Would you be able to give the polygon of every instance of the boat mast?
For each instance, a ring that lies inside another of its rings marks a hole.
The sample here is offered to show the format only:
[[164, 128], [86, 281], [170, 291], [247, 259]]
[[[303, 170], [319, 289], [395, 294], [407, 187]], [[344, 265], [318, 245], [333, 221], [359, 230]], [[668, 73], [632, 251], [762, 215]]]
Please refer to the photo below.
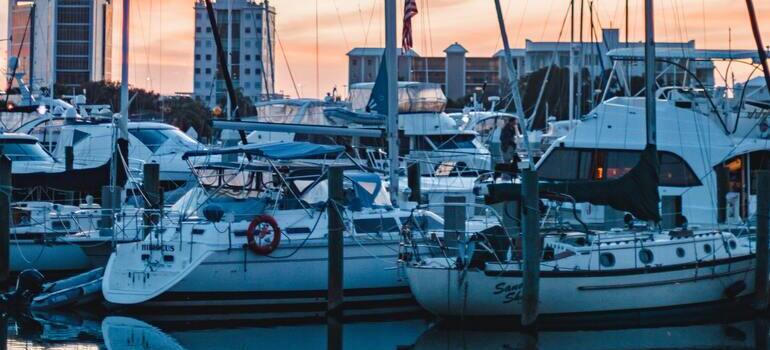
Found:
[[655, 45], [653, 0], [645, 0], [645, 84], [646, 96], [645, 100], [646, 112], [646, 135], [647, 145], [656, 146], [656, 104], [655, 57]]
[[[227, 19], [228, 23], [227, 28], [227, 63], [228, 71], [232, 71], [232, 6], [233, 0], [228, 0], [227, 9]], [[226, 101], [226, 115], [228, 120], [232, 120], [232, 102], [228, 94]]]
[[[129, 115], [129, 46], [130, 0], [123, 0], [122, 27], [121, 68], [120, 106], [120, 116], [117, 121], [118, 137], [119, 140], [128, 140], [128, 127], [127, 127]], [[117, 176], [118, 166], [117, 162], [121, 161], [115, 156], [119, 154], [120, 150], [117, 142], [113, 145], [114, 150], [111, 162], [110, 185], [113, 189], [117, 184]]]
[[397, 64], [396, 41], [396, 0], [385, 0], [385, 21], [386, 41], [385, 54], [387, 78], [387, 104], [388, 108], [387, 123], [387, 132], [389, 163], [389, 184], [391, 196], [396, 207], [398, 207], [399, 179], [398, 173], [399, 163], [398, 117]]
[[574, 0], [571, 0], [571, 17], [570, 22], [571, 28], [570, 32], [569, 59], [569, 102], [568, 100], [569, 108], [568, 117], [570, 130], [573, 124], [575, 108], [575, 104], [574, 97], [575, 93], [574, 70], [574, 28], [575, 4]]
[[763, 73], [767, 87], [770, 88], [770, 72], [767, 61], [768, 59], [766, 48], [764, 46], [758, 24], [754, 7], [752, 0], [746, 0], [748, 10], [752, 28], [753, 34], [757, 47], [759, 58], [763, 69]]
[[509, 81], [511, 88], [511, 92], [517, 114], [519, 115], [522, 124], [521, 127], [525, 142], [524, 143], [527, 154], [529, 159], [528, 166], [530, 170], [534, 170], [534, 165], [531, 158], [532, 154], [530, 149], [529, 126], [524, 115], [524, 111], [518, 84], [518, 76], [516, 67], [514, 66], [511, 54], [509, 42], [505, 26], [502, 9], [499, 0], [495, 0], [495, 5], [497, 14], [497, 18], [504, 47], [505, 59], [508, 71]]

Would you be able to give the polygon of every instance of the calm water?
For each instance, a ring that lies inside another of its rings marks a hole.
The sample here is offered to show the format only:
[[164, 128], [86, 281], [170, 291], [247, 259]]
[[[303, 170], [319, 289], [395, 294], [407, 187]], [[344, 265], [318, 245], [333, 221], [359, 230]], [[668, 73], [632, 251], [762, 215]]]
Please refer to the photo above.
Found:
[[37, 313], [27, 318], [7, 317], [7, 344], [9, 349], [288, 349], [318, 349], [333, 348], [356, 349], [597, 349], [744, 349], [767, 348], [768, 322], [765, 318], [682, 326], [649, 326], [618, 329], [603, 329], [584, 324], [564, 325], [571, 329], [580, 328], [585, 330], [568, 330], [558, 327], [529, 333], [499, 328], [504, 321], [486, 325], [473, 324], [473, 328], [438, 324], [424, 317], [401, 319], [357, 321], [344, 324], [310, 323], [301, 324], [239, 321], [237, 326], [220, 321], [191, 323], [185, 320], [196, 318], [185, 316], [175, 320], [165, 317], [149, 316], [160, 321], [151, 321], [144, 317], [110, 316], [106, 317], [72, 313]]

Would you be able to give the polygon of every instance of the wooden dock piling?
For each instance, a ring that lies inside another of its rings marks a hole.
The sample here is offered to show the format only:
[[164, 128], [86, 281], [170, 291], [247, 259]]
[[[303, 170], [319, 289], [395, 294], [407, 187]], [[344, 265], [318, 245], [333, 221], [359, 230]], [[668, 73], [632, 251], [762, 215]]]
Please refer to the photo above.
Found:
[[756, 310], [765, 310], [768, 306], [768, 252], [770, 248], [770, 239], [768, 234], [770, 226], [770, 171], [756, 171], [757, 181], [757, 199], [756, 242], [756, 260], [754, 301], [753, 306]]
[[522, 170], [523, 181], [522, 230], [523, 235], [522, 243], [523, 277], [522, 300], [522, 313], [521, 322], [523, 326], [531, 326], [535, 323], [538, 316], [539, 288], [540, 262], [540, 246], [539, 223], [540, 219], [539, 206], [538, 177], [536, 171], [529, 169]]
[[5, 154], [0, 154], [0, 213], [2, 213], [0, 216], [0, 283], [6, 284], [9, 282], [10, 268], [10, 237], [11, 215], [12, 189], [12, 162]]
[[343, 279], [343, 247], [344, 241], [343, 233], [344, 225], [341, 214], [343, 209], [342, 204], [344, 200], [343, 179], [343, 169], [340, 167], [331, 167], [328, 172], [328, 183], [329, 183], [327, 212], [328, 220], [328, 289], [327, 316], [335, 316], [342, 313], [344, 299], [343, 290], [344, 286]]
[[407, 166], [408, 174], [408, 185], [411, 193], [408, 200], [412, 202], [416, 202], [418, 205], [421, 204], [422, 197], [421, 190], [421, 179], [420, 162], [412, 162]]

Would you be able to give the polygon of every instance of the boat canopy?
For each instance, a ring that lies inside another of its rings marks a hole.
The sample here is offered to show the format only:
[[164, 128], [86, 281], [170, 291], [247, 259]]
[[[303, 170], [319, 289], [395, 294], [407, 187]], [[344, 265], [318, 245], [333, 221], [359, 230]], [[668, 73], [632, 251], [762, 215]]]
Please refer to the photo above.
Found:
[[329, 155], [335, 156], [345, 152], [345, 147], [336, 145], [323, 145], [305, 142], [285, 142], [281, 143], [259, 144], [250, 144], [239, 146], [222, 148], [210, 150], [199, 150], [186, 152], [183, 156], [183, 160], [192, 157], [197, 157], [214, 155], [237, 154], [245, 154], [275, 160], [294, 160]]
[[[759, 60], [757, 50], [702, 50], [690, 48], [658, 47], [654, 50], [656, 58], [671, 59], [706, 60], [750, 59], [755, 61]], [[630, 48], [619, 48], [611, 50], [607, 54], [610, 59], [615, 60], [644, 60], [644, 47], [632, 47]]]
[[[443, 111], [447, 103], [447, 99], [442, 90], [439, 84], [432, 83], [410, 82], [398, 82], [398, 113], [438, 113]], [[366, 111], [375, 83], [359, 83], [350, 85], [350, 101], [352, 110], [357, 112]]]

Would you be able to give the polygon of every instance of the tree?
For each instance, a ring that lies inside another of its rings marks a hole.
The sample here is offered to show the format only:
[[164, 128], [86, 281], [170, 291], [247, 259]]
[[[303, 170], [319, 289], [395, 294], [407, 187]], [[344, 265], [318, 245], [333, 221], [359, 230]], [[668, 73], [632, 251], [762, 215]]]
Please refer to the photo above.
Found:
[[[106, 104], [111, 106], [114, 112], [120, 111], [120, 83], [116, 82], [99, 81], [89, 82], [81, 84], [77, 92], [85, 91], [86, 99], [89, 104]], [[160, 112], [160, 94], [140, 88], [129, 88], [129, 95], [132, 100], [130, 107], [131, 114], [138, 114], [155, 113]]]
[[200, 138], [207, 138], [211, 137], [211, 131], [210, 123], [212, 116], [211, 111], [201, 101], [186, 96], [182, 96], [164, 99], [164, 110], [165, 122], [175, 126], [184, 131], [191, 127], [195, 128]]

